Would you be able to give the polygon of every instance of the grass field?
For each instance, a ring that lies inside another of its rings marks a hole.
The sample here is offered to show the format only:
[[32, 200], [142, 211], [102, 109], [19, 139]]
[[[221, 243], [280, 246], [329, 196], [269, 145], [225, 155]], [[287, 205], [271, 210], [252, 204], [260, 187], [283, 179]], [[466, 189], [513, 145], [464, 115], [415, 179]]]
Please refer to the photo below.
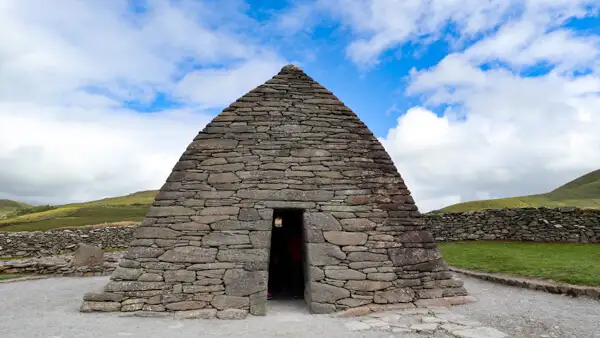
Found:
[[456, 267], [494, 273], [504, 273], [519, 276], [532, 277], [574, 284], [593, 286], [600, 286], [600, 244], [545, 243], [497, 242], [470, 241], [468, 242], [450, 242], [437, 244], [448, 264]]
[[489, 209], [496, 209], [520, 207], [539, 207], [543, 206], [548, 207], [573, 206], [574, 207], [600, 209], [600, 170], [596, 170], [580, 177], [550, 192], [543, 194], [498, 199], [474, 201], [461, 203], [448, 206], [431, 213], [450, 212], [460, 212]]
[[5, 280], [18, 278], [26, 276], [27, 275], [21, 274], [0, 274], [0, 281]]

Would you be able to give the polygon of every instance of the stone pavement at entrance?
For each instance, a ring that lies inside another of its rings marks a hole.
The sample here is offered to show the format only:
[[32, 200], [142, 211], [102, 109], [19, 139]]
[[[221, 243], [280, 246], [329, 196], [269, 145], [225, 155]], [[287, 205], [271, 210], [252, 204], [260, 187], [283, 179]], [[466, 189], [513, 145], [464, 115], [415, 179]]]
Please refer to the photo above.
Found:
[[353, 318], [344, 324], [351, 331], [384, 331], [396, 334], [389, 337], [431, 337], [440, 338], [453, 337], [476, 338], [497, 338], [508, 337], [510, 336], [494, 328], [488, 327], [479, 322], [472, 320], [465, 316], [454, 313], [451, 309], [445, 308], [439, 308], [435, 309], [412, 309], [374, 313], [366, 316]]

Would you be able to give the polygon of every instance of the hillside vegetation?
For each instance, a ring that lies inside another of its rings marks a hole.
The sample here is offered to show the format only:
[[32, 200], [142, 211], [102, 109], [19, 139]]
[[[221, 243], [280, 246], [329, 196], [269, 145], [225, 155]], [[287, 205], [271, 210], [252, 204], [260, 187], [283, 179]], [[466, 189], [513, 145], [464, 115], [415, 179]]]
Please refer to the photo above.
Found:
[[23, 209], [27, 208], [32, 206], [25, 203], [15, 201], [6, 199], [0, 199], [0, 219], [17, 211]]
[[475, 201], [467, 202], [451, 205], [436, 211], [433, 213], [448, 212], [461, 212], [477, 210], [510, 208], [523, 207], [551, 207], [570, 206], [582, 208], [587, 208], [600, 209], [600, 170], [596, 170], [567, 183], [547, 193], [517, 197]]
[[0, 220], [0, 231], [40, 231], [63, 227], [73, 227], [106, 223], [110, 223], [130, 221], [135, 222], [140, 221], [143, 219], [156, 195], [156, 190], [138, 192], [123, 196], [102, 199], [100, 200], [82, 203], [74, 203], [57, 206], [53, 209], [40, 212], [35, 212]]

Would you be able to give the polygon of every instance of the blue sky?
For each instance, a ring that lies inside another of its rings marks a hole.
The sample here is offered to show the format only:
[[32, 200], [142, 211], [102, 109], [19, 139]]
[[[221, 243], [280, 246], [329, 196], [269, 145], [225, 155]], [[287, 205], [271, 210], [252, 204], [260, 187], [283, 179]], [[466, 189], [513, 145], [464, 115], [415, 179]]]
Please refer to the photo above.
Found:
[[422, 210], [429, 210], [466, 200], [542, 193], [582, 174], [599, 168], [600, 120], [600, 4], [592, 0], [301, 0], [297, 1], [237, 0], [150, 0], [86, 2], [63, 0], [58, 5], [40, 0], [4, 0], [8, 5], [0, 9], [0, 54], [5, 65], [0, 80], [0, 196], [35, 203], [61, 203], [99, 198], [159, 187], [186, 145], [223, 107], [277, 73], [287, 63], [299, 64], [307, 73], [336, 94], [364, 120], [388, 150]]
[[[411, 107], [426, 103], [416, 95], [406, 94], [407, 78], [411, 69], [426, 69], [434, 66], [450, 53], [466, 50], [475, 43], [497, 32], [502, 23], [509, 22], [509, 16], [522, 15], [520, 6], [515, 6], [497, 26], [484, 34], [465, 39], [457, 47], [451, 40], [457, 37], [452, 21], [443, 25], [439, 31], [444, 38], [424, 42], [427, 36], [422, 40], [411, 41], [381, 53], [377, 65], [366, 69], [357, 65], [347, 58], [345, 48], [352, 40], [354, 35], [330, 17], [321, 15], [317, 24], [309, 28], [308, 32], [289, 38], [271, 31], [258, 39], [266, 40], [286, 59], [300, 64], [305, 71], [331, 90], [354, 110], [373, 131], [378, 137], [384, 137], [389, 129], [396, 125], [396, 120]], [[249, 0], [244, 3], [238, 3], [244, 13], [256, 20], [256, 25], [269, 26], [278, 16], [294, 7], [298, 2], [282, 0]], [[173, 97], [167, 92], [157, 92], [151, 102], [140, 103], [137, 99], [124, 101], [124, 107], [142, 112], [153, 112], [185, 106], [185, 101]], [[550, 31], [561, 28], [570, 28], [574, 34], [581, 36], [600, 35], [600, 21], [595, 10], [591, 10], [589, 16], [569, 19], [562, 26], [554, 27]], [[491, 60], [478, 66], [484, 70], [496, 67], [501, 67], [526, 78], [547, 75], [555, 66], [543, 61], [517, 70], [498, 60]], [[143, 0], [131, 1], [132, 13], [143, 13], [147, 2]], [[448, 105], [443, 104], [429, 106], [438, 116], [442, 116]], [[218, 7], [222, 1], [207, 1], [211, 6]], [[217, 113], [223, 106], [209, 108], [211, 112]], [[195, 63], [190, 67], [203, 68], [203, 63]], [[190, 63], [184, 68], [189, 69]]]
[[[270, 41], [271, 45], [287, 60], [297, 63], [310, 75], [332, 91], [356, 112], [377, 136], [384, 137], [390, 127], [394, 126], [399, 115], [410, 107], [420, 104], [422, 100], [404, 94], [406, 77], [412, 68], [423, 69], [436, 65], [451, 50], [448, 41], [434, 41], [426, 45], [421, 44], [401, 46], [396, 49], [384, 52], [381, 56], [382, 62], [376, 67], [365, 69], [358, 67], [346, 57], [345, 48], [353, 36], [331, 18], [323, 17], [317, 25], [310, 28], [310, 32], [292, 38], [279, 36], [276, 32], [272, 35], [267, 33], [262, 39]], [[276, 0], [272, 1], [257, 0], [248, 1], [244, 12], [250, 17], [256, 20], [259, 25], [269, 25], [281, 14], [293, 7], [293, 1]], [[123, 102], [125, 107], [143, 112], [155, 112], [185, 105], [185, 100], [179, 100], [164, 92], [157, 92], [154, 101], [142, 103], [136, 100]], [[132, 12], [139, 13], [145, 1], [132, 1]], [[211, 107], [211, 112], [217, 112], [225, 106]], [[203, 63], [196, 63], [193, 68], [203, 68]], [[443, 108], [435, 111], [443, 113]], [[210, 1], [215, 7], [217, 2]], [[269, 78], [258, 78], [265, 81]]]

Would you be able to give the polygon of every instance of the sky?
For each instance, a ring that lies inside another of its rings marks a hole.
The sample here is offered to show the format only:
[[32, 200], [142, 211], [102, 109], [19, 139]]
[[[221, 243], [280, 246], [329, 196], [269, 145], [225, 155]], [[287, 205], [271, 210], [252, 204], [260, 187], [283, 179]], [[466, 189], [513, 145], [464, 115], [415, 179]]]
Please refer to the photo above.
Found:
[[600, 166], [600, 3], [596, 0], [210, 0], [1, 0], [0, 5], [0, 197], [36, 204], [57, 204], [89, 200], [159, 188], [190, 141], [214, 116], [235, 99], [274, 76], [285, 64], [296, 64], [345, 102], [377, 136], [392, 157], [422, 212], [464, 201], [543, 193]]

